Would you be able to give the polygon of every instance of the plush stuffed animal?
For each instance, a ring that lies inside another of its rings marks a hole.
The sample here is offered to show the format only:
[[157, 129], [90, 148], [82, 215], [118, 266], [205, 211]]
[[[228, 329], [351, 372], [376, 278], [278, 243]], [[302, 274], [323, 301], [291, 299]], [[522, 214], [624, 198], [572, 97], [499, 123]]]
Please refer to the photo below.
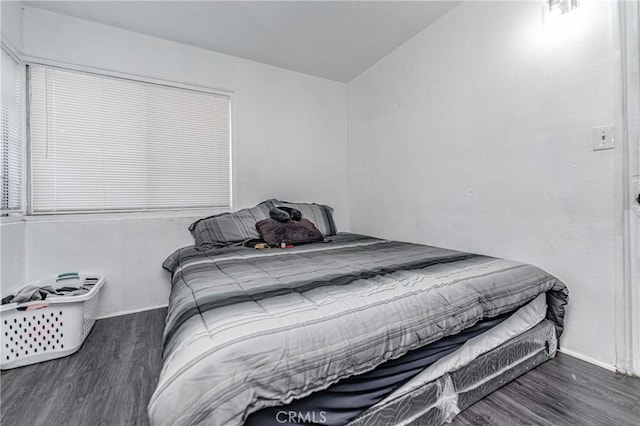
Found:
[[312, 222], [304, 218], [299, 210], [285, 207], [275, 207], [270, 210], [270, 218], [264, 219], [256, 223], [256, 228], [265, 242], [272, 247], [280, 247], [295, 244], [323, 241], [324, 238], [322, 234]]
[[270, 217], [275, 220], [279, 222], [287, 222], [291, 220], [298, 221], [302, 220], [302, 213], [298, 210], [293, 208], [285, 207], [275, 207], [270, 210]]

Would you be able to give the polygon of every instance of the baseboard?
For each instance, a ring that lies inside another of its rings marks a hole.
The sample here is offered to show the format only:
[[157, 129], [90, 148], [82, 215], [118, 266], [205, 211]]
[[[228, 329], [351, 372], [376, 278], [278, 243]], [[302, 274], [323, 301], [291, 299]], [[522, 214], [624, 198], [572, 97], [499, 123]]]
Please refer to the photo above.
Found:
[[104, 315], [98, 316], [97, 319], [104, 319], [119, 316], [137, 313], [158, 309], [165, 308], [169, 305], [167, 303], [159, 305], [155, 306], [129, 310], [123, 311], [119, 311], [111, 313]]
[[587, 356], [569, 349], [564, 348], [560, 348], [559, 351], [565, 354], [581, 360], [597, 366], [605, 369], [611, 371], [616, 372], [615, 366], [599, 361]]

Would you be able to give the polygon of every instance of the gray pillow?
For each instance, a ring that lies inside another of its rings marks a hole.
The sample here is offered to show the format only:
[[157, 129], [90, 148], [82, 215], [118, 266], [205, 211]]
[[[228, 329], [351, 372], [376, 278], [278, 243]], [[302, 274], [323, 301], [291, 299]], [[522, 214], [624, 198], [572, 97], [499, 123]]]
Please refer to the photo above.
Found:
[[194, 237], [196, 250], [206, 250], [211, 248], [228, 246], [233, 244], [252, 239], [260, 239], [261, 237], [256, 228], [256, 223], [261, 220], [268, 218], [270, 209], [276, 206], [277, 200], [273, 199], [261, 203], [254, 207], [240, 210], [236, 212], [224, 213], [201, 219], [191, 224], [188, 228]]
[[290, 207], [298, 210], [302, 212], [302, 217], [312, 222], [318, 229], [322, 233], [323, 237], [334, 235], [338, 232], [333, 218], [333, 208], [326, 205], [322, 205], [314, 203], [295, 203], [283, 201], [277, 201], [278, 206]]

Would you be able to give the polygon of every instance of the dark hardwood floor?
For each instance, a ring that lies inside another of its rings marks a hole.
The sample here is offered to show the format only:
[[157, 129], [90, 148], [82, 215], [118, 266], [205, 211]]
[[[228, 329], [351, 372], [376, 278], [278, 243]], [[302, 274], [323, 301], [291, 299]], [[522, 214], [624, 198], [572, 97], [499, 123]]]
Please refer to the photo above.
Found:
[[1, 425], [14, 426], [48, 426], [69, 425], [73, 426], [112, 425], [147, 425], [146, 406], [155, 388], [161, 366], [162, 354], [161, 342], [166, 309], [146, 312], [98, 320], [81, 349], [71, 356], [38, 364], [1, 372]]
[[[98, 321], [80, 351], [66, 358], [1, 372], [0, 423], [7, 426], [108, 425], [147, 425], [146, 406], [155, 387], [161, 364], [161, 342], [165, 311], [161, 309]], [[571, 425], [640, 425], [640, 380], [616, 374], [563, 354], [557, 357], [505, 386], [458, 415], [452, 424], [456, 426]]]
[[621, 375], [593, 365], [559, 352], [556, 357], [522, 376], [481, 400], [457, 416], [451, 425], [460, 426], [493, 425], [546, 425], [550, 426], [569, 425], [589, 426], [640, 425], [640, 379]]

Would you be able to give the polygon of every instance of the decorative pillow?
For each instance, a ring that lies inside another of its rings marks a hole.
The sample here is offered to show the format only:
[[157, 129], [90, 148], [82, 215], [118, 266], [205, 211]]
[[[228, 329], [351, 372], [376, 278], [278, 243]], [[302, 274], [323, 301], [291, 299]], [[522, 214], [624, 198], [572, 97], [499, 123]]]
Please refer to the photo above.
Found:
[[256, 223], [261, 220], [268, 218], [270, 209], [276, 206], [277, 200], [272, 199], [261, 203], [254, 207], [240, 210], [236, 212], [224, 213], [201, 219], [191, 224], [188, 228], [194, 237], [196, 250], [204, 250], [216, 247], [222, 247], [252, 239], [259, 239], [260, 236], [256, 228]]
[[338, 232], [337, 231], [333, 217], [333, 208], [326, 205], [322, 205], [314, 203], [295, 203], [283, 201], [277, 201], [277, 206], [282, 206], [296, 209], [302, 212], [302, 217], [307, 219], [313, 223], [322, 234], [324, 237], [334, 235]]
[[297, 220], [291, 220], [283, 222], [271, 218], [267, 218], [256, 223], [256, 228], [265, 242], [271, 246], [277, 246], [284, 242], [286, 244], [296, 244], [323, 241], [324, 237], [312, 222], [304, 218]]

